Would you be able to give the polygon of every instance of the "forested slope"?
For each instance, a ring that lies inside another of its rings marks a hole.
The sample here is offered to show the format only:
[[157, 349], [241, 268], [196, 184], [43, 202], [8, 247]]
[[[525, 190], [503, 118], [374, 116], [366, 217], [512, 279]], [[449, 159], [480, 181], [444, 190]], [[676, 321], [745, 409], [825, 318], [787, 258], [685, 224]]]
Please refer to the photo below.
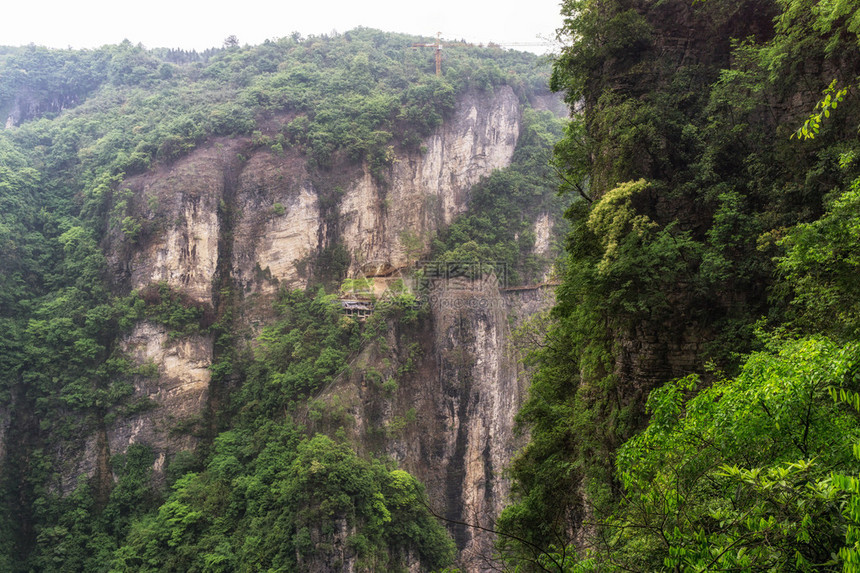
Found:
[[[549, 69], [531, 55], [463, 44], [448, 49], [443, 76], [435, 76], [432, 52], [409, 48], [418, 38], [361, 29], [330, 37], [290, 37], [256, 46], [233, 45], [199, 54], [121, 45], [81, 51], [26, 47], [0, 50], [0, 195], [0, 568], [6, 571], [440, 570], [465, 546], [488, 547], [464, 532], [453, 538], [425, 506], [459, 518], [467, 509], [457, 481], [480, 475], [489, 491], [478, 500], [493, 512], [503, 499], [504, 475], [488, 466], [513, 447], [502, 434], [519, 399], [516, 363], [480, 378], [472, 337], [439, 358], [439, 313], [395, 280], [366, 322], [343, 315], [336, 295], [377, 274], [413, 270], [418, 258], [471, 263], [488, 259], [510, 271], [511, 284], [541, 281], [554, 255], [564, 201], [556, 196], [548, 162], [551, 146], [562, 134], [547, 85]], [[503, 363], [509, 326], [501, 292], [494, 286], [492, 308], [461, 310], [490, 334]], [[449, 495], [442, 477], [431, 484], [436, 500], [399, 465], [452, 478]], [[428, 390], [427, 380], [440, 385], [431, 407], [415, 413], [413, 392]], [[507, 421], [482, 418], [473, 407], [503, 399]], [[430, 454], [402, 446], [415, 435], [430, 441]], [[512, 395], [492, 397], [495, 382], [515, 386]], [[463, 452], [503, 445], [474, 462]], [[428, 423], [442, 427], [441, 435], [427, 434]]]
[[518, 422], [531, 438], [514, 462], [515, 503], [503, 513], [504, 548], [513, 558], [552, 570], [698, 571], [857, 570], [858, 383], [858, 228], [860, 89], [860, 6], [855, 2], [802, 0], [705, 2], [616, 0], [569, 0], [563, 4], [569, 42], [554, 65], [553, 88], [563, 91], [574, 114], [555, 156], [568, 193], [578, 198], [570, 210], [567, 269], [544, 347], [533, 356], [539, 369]]

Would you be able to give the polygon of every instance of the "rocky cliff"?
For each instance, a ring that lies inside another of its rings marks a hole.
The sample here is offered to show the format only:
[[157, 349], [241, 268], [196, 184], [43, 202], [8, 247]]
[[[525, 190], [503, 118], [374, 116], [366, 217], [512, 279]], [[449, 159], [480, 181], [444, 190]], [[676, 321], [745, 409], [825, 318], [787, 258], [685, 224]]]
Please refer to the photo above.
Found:
[[385, 453], [426, 484], [434, 513], [446, 519], [460, 553], [458, 565], [468, 571], [484, 571], [493, 568], [493, 535], [472, 525], [492, 529], [510, 494], [510, 483], [503, 470], [522, 441], [514, 435], [513, 420], [523, 398], [527, 381], [511, 333], [513, 327], [552, 304], [552, 291], [543, 287], [505, 292], [494, 277], [487, 280], [460, 280], [437, 284], [430, 298], [429, 318], [411, 327], [392, 323], [382, 342], [367, 348], [351, 365], [350, 374], [335, 382], [310, 404], [315, 430], [330, 431], [339, 427], [349, 428], [354, 439], [370, 450]]
[[[230, 275], [245, 295], [272, 292], [280, 286], [303, 289], [317, 253], [339, 240], [349, 251], [351, 272], [372, 263], [389, 269], [405, 267], [408, 257], [407, 237], [418, 237], [421, 251], [425, 251], [432, 236], [466, 208], [469, 190], [481, 177], [509, 164], [518, 140], [521, 114], [519, 100], [507, 85], [488, 96], [472, 92], [459, 100], [450, 120], [424, 141], [421, 151], [401, 151], [396, 156], [383, 181], [373, 177], [367, 168], [354, 167], [323, 175], [309, 173], [302, 157], [295, 153], [277, 154], [267, 147], [254, 147], [249, 140], [218, 140], [167, 167], [125, 181], [123, 187], [134, 192], [134, 211], [143, 223], [143, 232], [133, 245], [127, 245], [127, 238], [118, 233], [108, 248], [118, 282], [127, 288], [139, 289], [156, 282], [164, 282], [202, 303], [213, 303], [212, 279], [219, 264], [228, 263]], [[219, 252], [219, 242], [224, 240], [229, 235], [230, 260], [221, 260], [229, 253]]]
[[[240, 346], [251, 340], [271, 316], [271, 302], [279, 288], [305, 288], [312, 277], [326, 271], [323, 255], [336, 247], [349, 254], [344, 269], [352, 276], [382, 276], [407, 266], [428, 249], [432, 238], [467, 207], [470, 189], [479, 179], [510, 163], [520, 134], [522, 114], [520, 101], [508, 86], [489, 93], [470, 92], [459, 99], [450, 118], [422, 143], [421, 150], [394, 149], [395, 158], [381, 178], [363, 166], [350, 165], [328, 172], [310, 171], [303, 157], [293, 150], [277, 153], [248, 139], [216, 139], [173, 163], [125, 180], [120, 189], [129, 199], [125, 214], [140, 224], [135, 234], [114, 230], [104, 244], [116, 289], [125, 292], [165, 284], [209, 315], [224, 314], [225, 288], [235, 291], [230, 303]], [[522, 294], [504, 295], [496, 283], [449, 285], [434, 294], [428, 318], [409, 331], [392, 325], [385, 352], [370, 346], [362, 356], [360, 366], [317, 397], [317, 405], [336, 405], [350, 414], [357, 443], [368, 452], [387, 453], [426, 484], [436, 511], [451, 521], [491, 526], [506, 500], [509, 487], [503, 471], [517, 444], [512, 431], [513, 418], [523, 395], [524, 380], [510, 343], [510, 314], [524, 316], [550, 303], [542, 297], [524, 304]], [[144, 443], [155, 449], [157, 476], [176, 453], [194, 448], [198, 440], [191, 431], [213, 411], [209, 369], [215, 358], [213, 334], [176, 336], [164, 326], [144, 321], [120, 342], [127, 355], [156, 375], [136, 377], [135, 399], [147, 399], [151, 407], [93, 434], [73, 456], [66, 452], [61, 489], [71, 491], [79, 474], [96, 475], [111, 456], [124, 453], [131, 443]], [[460, 524], [450, 526], [467, 569], [478, 570], [492, 551], [492, 538]], [[396, 391], [382, 390], [365, 375], [370, 368], [388, 376], [384, 364], [400, 369]], [[535, 222], [536, 252], [547, 253], [551, 222], [545, 215]]]

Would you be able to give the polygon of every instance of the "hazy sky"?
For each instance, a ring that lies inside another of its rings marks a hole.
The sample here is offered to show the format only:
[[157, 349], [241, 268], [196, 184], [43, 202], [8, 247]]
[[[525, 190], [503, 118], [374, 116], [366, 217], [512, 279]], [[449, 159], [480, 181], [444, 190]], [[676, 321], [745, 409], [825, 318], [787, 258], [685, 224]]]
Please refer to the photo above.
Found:
[[[109, 1], [105, 0], [15, 0], [6, 3], [2, 11], [3, 24], [0, 28], [0, 45], [25, 45], [30, 43], [60, 48], [83, 48], [118, 43], [126, 38], [149, 48], [164, 47], [202, 50], [209, 47], [220, 47], [227, 36], [236, 34], [241, 44], [258, 44], [266, 39], [286, 36], [296, 30], [304, 35], [342, 32], [360, 26], [432, 37], [441, 31], [443, 39], [454, 40], [464, 39], [474, 43], [536, 42], [555, 39], [555, 31], [561, 24], [558, 0], [437, 0], [429, 1], [385, 0], [285, 0], [281, 1], [245, 0], [224, 1], [178, 0]], [[549, 48], [522, 48], [544, 54]]]

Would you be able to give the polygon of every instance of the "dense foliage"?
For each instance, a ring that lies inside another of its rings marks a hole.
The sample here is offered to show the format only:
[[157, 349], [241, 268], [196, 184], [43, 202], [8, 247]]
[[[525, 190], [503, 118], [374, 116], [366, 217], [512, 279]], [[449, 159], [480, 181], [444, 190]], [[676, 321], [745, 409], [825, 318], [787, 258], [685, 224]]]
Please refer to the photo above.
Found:
[[859, 429], [855, 409], [857, 357], [857, 210], [860, 37], [857, 3], [799, 0], [707, 2], [616, 0], [568, 0], [563, 6], [569, 43], [555, 64], [552, 87], [563, 91], [575, 114], [555, 152], [564, 190], [579, 199], [570, 210], [567, 270], [544, 344], [532, 358], [539, 367], [518, 421], [531, 440], [513, 462], [516, 502], [503, 513], [501, 548], [510, 555], [550, 570], [857, 570], [857, 462], [851, 451]]
[[305, 398], [345, 369], [348, 355], [374, 336], [372, 328], [359, 333], [358, 323], [342, 316], [330, 297], [321, 292], [313, 298], [300, 292], [284, 293], [278, 307], [282, 318], [263, 332], [260, 349], [247, 367], [248, 379], [230, 407], [236, 411], [231, 428], [218, 434], [204, 463], [190, 454], [176, 457], [166, 472], [173, 485], [167, 497], [153, 485], [153, 453], [147, 446], [133, 445], [124, 456], [113, 456], [114, 471], [119, 477], [106, 500], [98, 501], [98, 486], [82, 477], [73, 494], [62, 498], [46, 497], [34, 547], [28, 562], [38, 570], [185, 571], [237, 571], [263, 566], [289, 571], [315, 560], [331, 561], [336, 536], [348, 545], [339, 558], [357, 557], [360, 567], [397, 569], [408, 554], [417, 554], [427, 568], [444, 567], [453, 558], [454, 546], [443, 527], [428, 513], [423, 487], [409, 474], [384, 461], [361, 459], [341, 437], [337, 442], [321, 434], [310, 436], [281, 412], [295, 413]]
[[840, 511], [847, 497], [834, 483], [832, 475], [859, 471], [851, 451], [858, 438], [856, 411], [833, 400], [828, 388], [853, 389], [857, 384], [857, 344], [838, 346], [826, 340], [808, 338], [750, 355], [736, 378], [721, 381], [689, 398], [685, 394], [698, 388], [695, 376], [667, 384], [652, 392], [647, 405], [652, 418], [646, 430], [625, 443], [618, 452], [617, 470], [624, 489], [623, 512], [597, 525], [600, 551], [614, 563], [644, 571], [678, 566], [682, 569], [805, 570], [836, 569], [836, 550], [845, 544], [844, 518]]
[[[361, 460], [349, 446], [320, 435], [297, 442], [297, 432], [269, 427], [250, 433], [238, 431], [223, 432], [216, 441], [214, 453], [204, 473], [187, 473], [174, 484], [172, 494], [157, 512], [133, 523], [126, 544], [116, 552], [110, 570], [123, 571], [236, 571], [268, 569], [289, 571], [308, 568], [316, 560], [337, 568], [340, 564], [332, 556], [331, 545], [336, 541], [335, 534], [344, 532], [348, 546], [340, 551], [340, 559], [357, 553], [359, 567], [369, 570], [397, 570], [406, 551], [417, 551], [426, 567], [437, 568], [451, 561], [454, 548], [444, 529], [425, 511], [423, 487], [408, 473], [385, 467], [381, 462]], [[252, 444], [265, 439], [263, 450], [256, 450]]]

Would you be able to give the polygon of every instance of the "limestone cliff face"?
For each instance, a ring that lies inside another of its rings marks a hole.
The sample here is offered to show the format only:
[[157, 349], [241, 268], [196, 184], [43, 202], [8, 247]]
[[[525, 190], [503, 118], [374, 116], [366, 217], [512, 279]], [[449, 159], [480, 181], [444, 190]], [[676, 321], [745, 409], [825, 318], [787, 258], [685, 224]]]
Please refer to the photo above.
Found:
[[225, 140], [199, 150], [168, 168], [162, 168], [125, 181], [121, 188], [134, 192], [131, 211], [143, 222], [142, 235], [131, 244], [118, 232], [114, 231], [112, 243], [106, 249], [118, 283], [125, 288], [141, 289], [151, 284], [162, 282], [199, 302], [211, 304], [213, 291], [212, 281], [219, 261], [219, 243], [222, 227], [219, 213], [238, 167], [237, 155], [243, 148], [243, 142]]
[[[219, 273], [226, 273], [240, 295], [239, 315], [252, 330], [266, 322], [265, 304], [254, 304], [260, 297], [268, 301], [280, 287], [304, 288], [317, 254], [337, 239], [349, 250], [353, 273], [369, 265], [390, 270], [408, 264], [407, 235], [426, 247], [433, 235], [466, 208], [470, 187], [493, 170], [509, 164], [518, 138], [521, 115], [518, 99], [509, 87], [500, 87], [491, 94], [469, 93], [458, 101], [451, 117], [424, 142], [422, 151], [400, 152], [382, 181], [372, 178], [368, 170], [357, 166], [351, 172], [313, 175], [307, 170], [304, 158], [294, 151], [278, 154], [265, 147], [256, 148], [246, 139], [219, 139], [168, 166], [126, 180], [118, 190], [132, 192], [127, 213], [141, 222], [141, 231], [132, 239], [115, 229], [106, 249], [116, 283], [121, 290], [142, 289], [155, 283], [165, 283], [191, 300], [211, 308], [217, 304], [216, 280]], [[127, 348], [140, 364], [152, 361], [159, 366], [159, 378], [137, 388], [137, 396], [152, 396], [156, 409], [125, 424], [130, 427], [110, 434], [110, 453], [122, 453], [132, 441], [143, 435], [159, 451], [174, 452], [178, 446], [158, 437], [156, 427], [170, 419], [180, 425], [204, 413], [206, 388], [200, 370], [211, 357], [211, 340], [194, 340], [194, 350], [174, 348], [176, 341], [166, 341], [167, 331], [156, 332], [151, 324], [139, 326], [126, 342]], [[342, 191], [336, 212], [321, 205], [335, 186]], [[177, 366], [169, 356], [190, 356], [188, 364]], [[170, 391], [182, 379], [194, 389], [187, 392], [182, 384]], [[143, 343], [144, 338], [160, 342]]]
[[37, 118], [48, 113], [58, 113], [66, 109], [71, 108], [78, 104], [79, 99], [76, 95], [56, 93], [49, 96], [39, 96], [29, 90], [25, 89], [17, 93], [8, 112], [4, 125], [4, 129], [11, 129], [26, 121]]
[[108, 443], [111, 452], [124, 451], [130, 443], [161, 444], [162, 448], [157, 453], [155, 465], [156, 473], [162, 473], [166, 457], [179, 451], [192, 449], [196, 441], [189, 433], [175, 432], [178, 422], [194, 423], [205, 409], [208, 397], [210, 377], [209, 366], [212, 362], [213, 348], [211, 336], [194, 335], [172, 340], [166, 327], [142, 321], [122, 342], [125, 352], [138, 363], [150, 363], [154, 371], [151, 376], [138, 376], [135, 382], [135, 394], [150, 401], [152, 409], [123, 420], [108, 430]]
[[[386, 453], [425, 484], [434, 512], [450, 520], [492, 528], [510, 494], [510, 483], [503, 471], [516, 450], [525, 443], [513, 433], [514, 417], [521, 404], [527, 382], [510, 329], [553, 304], [552, 290], [541, 288], [504, 292], [494, 280], [458, 281], [438, 287], [429, 298], [428, 316], [411, 326], [392, 321], [384, 343], [368, 349], [351, 364], [350, 373], [325, 390], [310, 407], [317, 413], [312, 429], [325, 432], [344, 426], [351, 429], [353, 439], [369, 450]], [[453, 523], [449, 528], [459, 548], [458, 567], [465, 571], [492, 571], [493, 537], [484, 531]]]
[[[400, 152], [382, 181], [375, 180], [367, 169], [356, 169], [352, 177], [334, 174], [329, 178], [309, 175], [302, 157], [293, 152], [277, 155], [266, 148], [255, 149], [245, 140], [222, 140], [201, 149], [171, 166], [124, 182], [124, 187], [133, 191], [136, 211], [145, 223], [143, 236], [131, 250], [109, 247], [118, 280], [133, 289], [157, 282], [164, 282], [201, 302], [212, 303], [212, 280], [219, 262], [218, 243], [226, 231], [231, 235], [229, 268], [233, 279], [244, 293], [276, 291], [279, 285], [297, 289], [306, 286], [308, 265], [320, 250], [338, 238], [352, 255], [352, 272], [371, 262], [397, 269], [406, 265], [408, 256], [405, 238], [415, 237], [426, 247], [433, 235], [466, 208], [469, 190], [480, 178], [509, 164], [518, 139], [521, 116], [518, 99], [510, 87], [504, 86], [489, 96], [471, 92], [459, 100], [450, 119], [425, 141], [422, 151]], [[320, 196], [332, 191], [323, 187], [339, 187], [342, 194], [336, 212], [321, 209]], [[230, 210], [230, 230], [224, 229], [226, 210]]]
[[550, 253], [552, 234], [552, 220], [549, 213], [542, 213], [534, 223], [534, 233], [535, 237], [534, 254], [546, 256]]
[[[516, 359], [511, 348], [507, 306], [496, 285], [490, 283], [470, 288], [451, 288], [443, 290], [433, 304], [435, 354], [437, 358], [440, 393], [436, 410], [444, 421], [446, 430], [436, 437], [444, 456], [439, 461], [444, 484], [445, 514], [450, 520], [491, 527], [507, 501], [510, 485], [502, 473], [518, 445], [513, 434], [513, 420], [523, 396]], [[451, 530], [461, 553], [462, 566], [470, 570], [480, 570], [492, 553], [492, 539], [483, 532], [456, 524]]]
[[257, 153], [251, 157], [239, 177], [236, 199], [236, 220], [231, 266], [234, 280], [244, 293], [277, 291], [279, 283], [292, 288], [303, 288], [306, 283], [307, 273], [299, 272], [318, 251], [326, 234], [327, 223], [321, 215], [319, 197], [301, 158], [296, 156], [280, 157], [270, 153]]
[[[237, 220], [232, 265], [236, 278], [244, 292], [273, 292], [279, 284], [298, 289], [306, 286], [307, 266], [314, 254], [337, 238], [350, 252], [352, 273], [373, 267], [384, 271], [405, 266], [408, 261], [407, 237], [417, 239], [425, 248], [434, 234], [465, 209], [469, 190], [481, 177], [509, 164], [519, 135], [520, 112], [518, 99], [509, 87], [502, 87], [488, 98], [472, 93], [459, 100], [451, 118], [425, 141], [423, 152], [400, 152], [382, 181], [376, 180], [367, 169], [356, 170], [354, 177], [346, 181], [340, 176], [329, 181], [310, 178], [300, 157], [283, 158], [264, 152], [253, 155], [242, 171], [237, 192]], [[320, 204], [320, 193], [332, 193], [321, 186], [336, 187], [342, 192], [336, 212], [324, 213]]]
[[115, 417], [115, 421], [99, 428], [80, 442], [65, 442], [58, 444], [56, 454], [60, 462], [61, 474], [54, 486], [59, 493], [68, 494], [74, 490], [81, 475], [110, 480], [110, 456], [125, 452], [132, 443], [145, 444], [155, 448], [156, 458], [154, 467], [156, 479], [161, 482], [166, 462], [180, 451], [193, 450], [198, 440], [190, 433], [204, 422], [202, 418], [207, 406], [210, 376], [209, 367], [213, 359], [212, 339], [210, 335], [193, 335], [173, 339], [166, 327], [148, 322], [141, 322], [120, 341], [120, 347], [129, 358], [140, 366], [147, 366], [146, 372], [134, 377], [134, 401], [140, 405], [135, 414]]
[[340, 206], [340, 235], [353, 257], [353, 271], [365, 264], [386, 263], [396, 269], [407, 265], [407, 235], [416, 238], [426, 247], [436, 231], [448, 224], [465, 209], [470, 188], [482, 177], [510, 163], [519, 135], [520, 112], [517, 98], [509, 86], [497, 89], [489, 99], [474, 92], [459, 100], [452, 118], [424, 143], [424, 153], [409, 153], [395, 160], [388, 183], [381, 185], [375, 182], [368, 171], [348, 188]]

